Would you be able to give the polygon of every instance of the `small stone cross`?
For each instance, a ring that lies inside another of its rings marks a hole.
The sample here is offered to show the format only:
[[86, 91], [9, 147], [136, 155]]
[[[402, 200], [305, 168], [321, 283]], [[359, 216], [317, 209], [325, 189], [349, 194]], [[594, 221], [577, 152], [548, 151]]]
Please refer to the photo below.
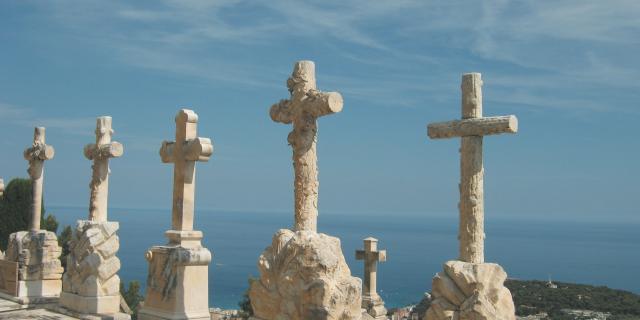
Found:
[[53, 158], [55, 152], [53, 147], [45, 144], [45, 127], [36, 127], [34, 131], [34, 137], [32, 146], [24, 151], [24, 157], [29, 163], [28, 173], [32, 181], [32, 210], [31, 219], [29, 227], [31, 231], [36, 231], [40, 230], [42, 195], [43, 184], [44, 162]]
[[293, 149], [293, 161], [295, 177], [294, 186], [295, 210], [295, 231], [307, 230], [317, 232], [318, 198], [318, 180], [316, 147], [317, 137], [317, 118], [326, 115], [340, 112], [343, 107], [343, 98], [338, 92], [321, 92], [316, 89], [315, 66], [312, 61], [299, 61], [295, 63], [293, 73], [287, 81], [287, 86], [291, 95], [290, 100], [282, 100], [278, 103], [273, 105], [270, 110], [270, 115], [273, 121], [288, 124], [293, 122], [293, 129], [288, 136], [288, 141]]
[[483, 136], [488, 135], [517, 132], [518, 124], [517, 118], [513, 115], [508, 116], [482, 117], [482, 85], [481, 74], [477, 73], [463, 74], [461, 87], [462, 95], [462, 119], [448, 122], [434, 123], [428, 125], [428, 136], [433, 139], [461, 137], [461, 146], [460, 150], [461, 158], [461, 181], [459, 186], [460, 196], [459, 208], [460, 222], [459, 230], [460, 260], [471, 263], [484, 263], [484, 220], [483, 177], [483, 159], [482, 152]]
[[364, 281], [363, 300], [369, 299], [374, 301], [378, 296], [376, 287], [377, 281], [377, 262], [386, 262], [386, 250], [378, 250], [377, 246], [378, 240], [372, 237], [364, 238], [364, 250], [356, 250], [356, 260], [364, 260]]
[[174, 163], [174, 169], [173, 202], [172, 213], [172, 230], [179, 231], [193, 231], [194, 213], [195, 181], [195, 161], [207, 162], [213, 152], [213, 146], [209, 138], [205, 138], [197, 137], [197, 128], [198, 116], [194, 111], [187, 109], [181, 109], [177, 114], [175, 118], [176, 126], [175, 141], [164, 141], [160, 150], [160, 155], [163, 163]]
[[93, 160], [92, 171], [92, 179], [90, 183], [90, 188], [91, 192], [90, 197], [89, 220], [100, 222], [107, 221], [108, 188], [110, 171], [109, 166], [109, 158], [120, 157], [123, 153], [123, 145], [118, 142], [112, 142], [111, 139], [113, 133], [112, 126], [112, 118], [107, 116], [97, 118], [95, 134], [96, 134], [96, 144], [89, 144], [84, 147], [84, 154], [87, 159]]

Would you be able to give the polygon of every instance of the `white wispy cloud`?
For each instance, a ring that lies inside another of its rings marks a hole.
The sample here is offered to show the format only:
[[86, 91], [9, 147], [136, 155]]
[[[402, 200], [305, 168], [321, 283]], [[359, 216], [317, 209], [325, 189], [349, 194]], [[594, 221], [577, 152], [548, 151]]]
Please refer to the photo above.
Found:
[[[385, 2], [359, 0], [310, 2], [288, 1], [187, 1], [165, 0], [148, 4], [136, 3], [65, 0], [50, 4], [56, 21], [75, 31], [83, 40], [108, 49], [114, 59], [133, 66], [191, 76], [214, 82], [231, 82], [252, 86], [280, 86], [282, 77], [290, 70], [280, 70], [264, 59], [234, 60], [230, 48], [252, 50], [285, 47], [292, 41], [307, 41], [317, 43], [370, 73], [353, 74], [323, 74], [328, 78], [333, 77], [346, 86], [344, 91], [362, 99], [399, 101], [395, 97], [403, 96], [406, 104], [413, 104], [415, 99], [408, 97], [439, 84], [438, 80], [465, 72], [459, 67], [490, 69], [489, 75], [519, 94], [506, 96], [502, 100], [521, 98], [545, 109], [549, 105], [533, 98], [541, 89], [569, 93], [577, 88], [599, 86], [610, 88], [636, 88], [640, 86], [634, 77], [638, 67], [634, 53], [640, 51], [640, 2], [628, 0], [604, 1], [567, 0], [550, 2], [501, 0], [480, 2], [456, 1], [441, 2], [408, 0]], [[587, 111], [610, 110], [602, 103], [583, 104], [579, 99], [569, 97], [555, 107], [580, 108]], [[407, 72], [427, 71], [407, 81]], [[504, 81], [515, 77], [522, 81]], [[386, 80], [376, 80], [383, 73]]]

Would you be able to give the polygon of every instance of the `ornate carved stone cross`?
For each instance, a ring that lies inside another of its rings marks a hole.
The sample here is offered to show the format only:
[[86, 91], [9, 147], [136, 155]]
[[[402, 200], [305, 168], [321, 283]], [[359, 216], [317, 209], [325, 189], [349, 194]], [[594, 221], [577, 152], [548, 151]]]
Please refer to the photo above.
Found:
[[433, 139], [461, 137], [460, 161], [461, 172], [459, 213], [460, 217], [459, 233], [460, 257], [461, 261], [472, 263], [484, 263], [484, 210], [483, 187], [483, 158], [482, 153], [483, 135], [489, 135], [507, 133], [516, 133], [518, 125], [517, 119], [514, 115], [491, 117], [482, 117], [482, 82], [480, 73], [469, 73], [463, 75], [461, 88], [462, 92], [462, 119], [448, 122], [434, 123], [428, 125], [428, 136]]
[[24, 151], [24, 157], [29, 163], [28, 173], [32, 181], [32, 213], [29, 227], [31, 231], [36, 231], [40, 230], [42, 195], [43, 181], [44, 165], [44, 161], [52, 159], [55, 153], [53, 147], [45, 144], [45, 127], [36, 127], [34, 131], [34, 137], [32, 146]]
[[377, 282], [377, 262], [386, 262], [386, 250], [378, 250], [377, 246], [378, 240], [372, 237], [364, 238], [364, 250], [356, 250], [356, 260], [364, 260], [364, 280], [363, 301], [368, 299], [373, 300], [378, 297], [376, 286]]
[[288, 136], [288, 141], [293, 149], [293, 161], [295, 178], [294, 185], [295, 211], [295, 231], [307, 230], [317, 232], [318, 179], [316, 146], [317, 134], [317, 118], [326, 115], [340, 112], [343, 107], [343, 98], [338, 92], [321, 92], [316, 89], [315, 66], [312, 61], [299, 61], [295, 63], [293, 73], [287, 81], [287, 86], [292, 97], [271, 106], [270, 115], [273, 121], [288, 124], [293, 122], [293, 129]]
[[193, 231], [194, 213], [195, 179], [195, 165], [196, 161], [207, 162], [213, 152], [213, 146], [209, 138], [205, 138], [197, 137], [197, 128], [198, 116], [194, 111], [187, 109], [181, 109], [177, 114], [175, 118], [176, 126], [175, 141], [164, 141], [160, 150], [160, 155], [163, 163], [174, 163], [174, 169], [173, 202], [172, 213], [172, 230], [177, 232], [178, 238], [181, 233], [179, 231]]
[[90, 197], [89, 220], [100, 222], [107, 221], [108, 190], [109, 176], [110, 172], [109, 163], [110, 158], [120, 157], [123, 153], [123, 147], [121, 143], [117, 142], [112, 142], [111, 139], [113, 133], [112, 126], [112, 118], [107, 116], [97, 118], [96, 129], [96, 143], [86, 145], [84, 149], [84, 154], [86, 158], [93, 161], [92, 167], [93, 171], [90, 186], [91, 193]]

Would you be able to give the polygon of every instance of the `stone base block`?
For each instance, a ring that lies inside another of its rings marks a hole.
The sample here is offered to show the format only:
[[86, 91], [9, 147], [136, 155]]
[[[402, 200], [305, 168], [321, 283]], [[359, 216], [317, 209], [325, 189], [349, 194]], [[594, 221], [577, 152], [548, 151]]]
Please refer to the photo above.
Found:
[[501, 266], [491, 263], [484, 263], [476, 264], [459, 261], [449, 261], [444, 264], [444, 271], [435, 275], [432, 284], [432, 303], [425, 316], [425, 320], [515, 320], [515, 309], [511, 293], [504, 285], [507, 275]]
[[119, 312], [120, 308], [120, 296], [118, 295], [109, 296], [87, 297], [66, 292], [62, 292], [60, 299], [61, 306], [72, 311], [82, 314], [114, 314]]
[[205, 312], [189, 313], [182, 313], [166, 312], [161, 310], [157, 310], [146, 307], [138, 311], [138, 320], [186, 320], [184, 319], [192, 320], [210, 320], [211, 318], [209, 311]]
[[383, 300], [379, 296], [371, 297], [367, 296], [363, 296], [362, 306], [366, 311], [373, 319], [380, 320], [387, 320], [387, 309], [385, 308]]
[[[139, 320], [173, 319], [211, 319], [208, 303], [208, 265], [211, 260], [211, 252], [200, 245], [195, 244], [194, 241], [199, 241], [198, 235], [194, 233], [193, 237], [189, 238], [189, 247], [173, 244], [165, 246], [154, 246], [145, 254], [149, 264], [145, 302], [138, 312]], [[176, 239], [174, 243], [180, 243], [180, 239]]]
[[37, 298], [41, 297], [44, 298], [58, 298], [62, 289], [62, 280], [58, 279], [50, 279], [48, 280], [24, 280], [18, 281], [18, 297]]

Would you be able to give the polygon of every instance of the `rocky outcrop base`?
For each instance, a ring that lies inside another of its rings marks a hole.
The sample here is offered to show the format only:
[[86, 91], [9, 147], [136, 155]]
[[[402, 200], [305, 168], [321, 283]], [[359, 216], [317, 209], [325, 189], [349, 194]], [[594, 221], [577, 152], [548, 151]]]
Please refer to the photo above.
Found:
[[272, 245], [266, 248], [258, 260], [260, 279], [251, 282], [249, 294], [255, 319], [270, 320], [282, 319], [295, 320], [356, 320], [361, 319], [361, 279], [352, 276], [342, 253], [339, 239], [311, 231], [294, 231], [282, 229], [273, 236]]
[[70, 252], [67, 258], [67, 269], [63, 277], [63, 292], [60, 303], [66, 308], [83, 313], [90, 313], [113, 314], [119, 312], [120, 300], [119, 288], [121, 280], [117, 274], [121, 266], [120, 261], [116, 255], [119, 248], [119, 238], [116, 233], [119, 228], [118, 222], [98, 222], [87, 220], [82, 220], [77, 223], [76, 229], [70, 244]]
[[504, 285], [507, 275], [503, 268], [497, 264], [487, 263], [476, 264], [459, 261], [449, 261], [444, 264], [444, 271], [439, 273], [434, 277], [432, 285], [432, 303], [424, 319], [429, 320], [515, 320], [515, 309], [511, 293]]
[[14, 261], [19, 263], [18, 276], [18, 280], [23, 281], [31, 280], [60, 279], [64, 270], [61, 265], [59, 258], [61, 254], [61, 249], [58, 245], [56, 234], [52, 232], [44, 230], [36, 231], [22, 231], [10, 234], [8, 247], [6, 253], [5, 259], [9, 261]]

